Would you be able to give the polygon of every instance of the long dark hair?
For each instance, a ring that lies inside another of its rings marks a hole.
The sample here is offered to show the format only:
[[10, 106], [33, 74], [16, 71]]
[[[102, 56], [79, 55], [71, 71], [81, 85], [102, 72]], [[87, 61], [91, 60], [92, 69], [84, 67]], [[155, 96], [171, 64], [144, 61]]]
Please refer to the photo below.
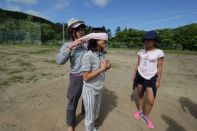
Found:
[[88, 46], [87, 47], [88, 51], [91, 50], [93, 52], [99, 51], [98, 50], [97, 40], [95, 39], [90, 39], [88, 42]]

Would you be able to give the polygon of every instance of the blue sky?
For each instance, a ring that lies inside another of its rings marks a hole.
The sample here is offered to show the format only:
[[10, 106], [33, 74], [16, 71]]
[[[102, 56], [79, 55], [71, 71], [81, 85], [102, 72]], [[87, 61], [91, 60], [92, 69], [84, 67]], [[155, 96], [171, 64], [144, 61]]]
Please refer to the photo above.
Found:
[[74, 17], [85, 21], [89, 25], [98, 27], [104, 25], [112, 30], [112, 32], [119, 26], [122, 28], [132, 28], [144, 30], [149, 30], [161, 28], [173, 28], [181, 26], [192, 23], [197, 23], [197, 0], [1, 0], [0, 4], [0, 8], [28, 13], [46, 18], [54, 22], [67, 22], [68, 19]]

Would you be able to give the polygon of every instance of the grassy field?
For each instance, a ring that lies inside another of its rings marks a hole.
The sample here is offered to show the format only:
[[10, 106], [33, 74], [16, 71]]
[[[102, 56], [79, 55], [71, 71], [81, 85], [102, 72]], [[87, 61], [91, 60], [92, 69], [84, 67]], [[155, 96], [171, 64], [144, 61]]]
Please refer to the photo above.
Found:
[[[6, 46], [0, 45], [0, 74], [0, 131], [61, 131], [66, 130], [65, 119], [65, 113], [67, 102], [66, 95], [69, 82], [69, 62], [65, 65], [56, 65], [55, 61], [59, 48], [60, 47], [38, 46]], [[151, 115], [156, 127], [152, 131], [195, 131], [197, 127], [197, 94], [196, 96], [197, 89], [196, 87], [197, 83], [197, 52], [185, 51], [165, 51], [165, 61], [161, 87], [158, 92], [154, 108]], [[149, 130], [142, 121], [137, 121], [132, 117], [132, 113], [137, 110], [135, 102], [130, 102], [130, 98], [129, 98], [131, 86], [130, 78], [136, 63], [137, 50], [121, 49], [109, 49], [108, 53], [106, 57], [111, 61], [112, 67], [106, 74], [105, 90], [103, 96], [103, 102], [101, 108], [101, 113], [97, 123], [100, 127], [100, 131], [125, 131], [129, 130], [136, 131], [147, 131]], [[84, 131], [84, 126], [83, 119], [78, 114], [76, 131]], [[79, 108], [76, 113], [79, 114], [81, 104], [79, 104]]]

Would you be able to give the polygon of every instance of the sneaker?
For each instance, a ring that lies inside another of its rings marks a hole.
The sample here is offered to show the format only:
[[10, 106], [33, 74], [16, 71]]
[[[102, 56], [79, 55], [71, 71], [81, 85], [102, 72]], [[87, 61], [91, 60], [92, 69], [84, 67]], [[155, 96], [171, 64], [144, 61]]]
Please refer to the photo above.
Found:
[[99, 131], [97, 127], [94, 127], [93, 131]]
[[154, 128], [154, 124], [153, 123], [149, 117], [147, 117], [147, 123], [149, 128]]
[[136, 113], [135, 111], [133, 115], [135, 119], [140, 119], [142, 113], [143, 115], [143, 112], [141, 111], [137, 111]]
[[141, 117], [142, 119], [145, 123], [146, 124], [147, 124], [149, 128], [153, 129], [154, 127], [154, 125], [150, 118], [145, 116], [146, 115], [142, 115]]
[[146, 125], [147, 123], [147, 119], [145, 115], [143, 114], [141, 116], [142, 120]]

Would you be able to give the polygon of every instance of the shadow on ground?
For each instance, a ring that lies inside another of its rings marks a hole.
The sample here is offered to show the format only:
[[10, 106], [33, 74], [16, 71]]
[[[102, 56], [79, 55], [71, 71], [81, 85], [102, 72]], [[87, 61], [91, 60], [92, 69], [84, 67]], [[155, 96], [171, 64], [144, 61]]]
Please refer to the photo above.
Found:
[[189, 98], [184, 97], [180, 97], [179, 101], [184, 112], [187, 112], [188, 109], [189, 113], [197, 119], [197, 104], [193, 103]]
[[117, 106], [117, 101], [118, 97], [115, 93], [114, 91], [111, 91], [105, 88], [103, 94], [103, 96], [101, 106], [99, 117], [96, 122], [96, 126], [101, 126], [104, 121], [108, 115], [113, 109], [114, 108]]
[[165, 130], [168, 131], [187, 131], [173, 119], [165, 115], [162, 115], [162, 119], [170, 126]]

